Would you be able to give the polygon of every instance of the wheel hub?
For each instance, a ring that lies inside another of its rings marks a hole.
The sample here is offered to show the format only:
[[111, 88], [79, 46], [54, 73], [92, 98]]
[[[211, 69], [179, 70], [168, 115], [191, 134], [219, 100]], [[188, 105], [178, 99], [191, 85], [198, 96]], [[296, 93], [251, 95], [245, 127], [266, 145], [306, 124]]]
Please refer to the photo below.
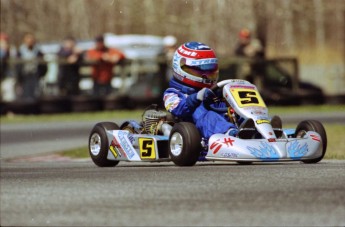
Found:
[[178, 156], [182, 153], [183, 145], [183, 139], [181, 134], [176, 132], [171, 136], [170, 144], [170, 148], [171, 152], [174, 156]]
[[90, 139], [90, 150], [92, 154], [92, 155], [96, 156], [100, 153], [101, 149], [101, 138], [99, 134], [95, 133], [93, 134], [92, 135]]

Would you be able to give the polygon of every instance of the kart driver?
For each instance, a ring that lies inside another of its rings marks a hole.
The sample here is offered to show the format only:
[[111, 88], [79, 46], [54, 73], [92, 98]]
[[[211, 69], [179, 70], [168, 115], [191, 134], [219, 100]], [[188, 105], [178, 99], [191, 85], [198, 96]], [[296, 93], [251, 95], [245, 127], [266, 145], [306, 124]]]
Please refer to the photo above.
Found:
[[[217, 97], [210, 89], [212, 85], [216, 84], [218, 80], [218, 60], [213, 50], [208, 46], [199, 42], [189, 42], [182, 45], [175, 51], [172, 62], [173, 76], [169, 83], [169, 87], [164, 93], [163, 101], [164, 101], [165, 108], [175, 116], [184, 121], [193, 122], [201, 134], [201, 136], [207, 140], [215, 133], [225, 133], [231, 136], [236, 136], [238, 132], [237, 127], [229, 121], [226, 116], [207, 109], [205, 108], [204, 103], [213, 103], [213, 99]], [[224, 107], [227, 105], [223, 102], [211, 104], [214, 105], [218, 105], [215, 107]]]

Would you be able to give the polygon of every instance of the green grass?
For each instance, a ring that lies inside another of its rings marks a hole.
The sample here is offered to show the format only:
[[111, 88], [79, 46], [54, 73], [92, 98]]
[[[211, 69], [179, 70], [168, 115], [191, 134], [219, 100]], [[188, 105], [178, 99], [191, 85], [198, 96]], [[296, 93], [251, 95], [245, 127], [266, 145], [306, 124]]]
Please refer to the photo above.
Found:
[[345, 114], [345, 105], [305, 105], [301, 106], [268, 106], [269, 114], [272, 115], [272, 113], [277, 114], [291, 114], [308, 113], [323, 112], [321, 113], [334, 112], [344, 112], [344, 116]]
[[[93, 112], [77, 113], [55, 114], [29, 115], [15, 115], [11, 114], [0, 116], [1, 123], [23, 123], [46, 122], [75, 121], [84, 121], [93, 120], [100, 121], [110, 119], [136, 119], [141, 118], [143, 111], [141, 108], [136, 110], [125, 110], [107, 111]], [[297, 114], [301, 113], [326, 112], [344, 112], [345, 115], [345, 105], [313, 105], [309, 106], [268, 106], [270, 115], [278, 114], [288, 114], [293, 113]]]
[[63, 156], [65, 156], [73, 158], [89, 158], [90, 156], [88, 151], [88, 147], [86, 145], [85, 147], [75, 148], [76, 149], [67, 150], [59, 152], [57, 153]]
[[328, 142], [327, 149], [325, 157], [327, 159], [345, 159], [345, 127], [344, 125], [334, 124], [324, 124], [324, 125], [327, 135]]
[[5, 115], [0, 117], [1, 123], [24, 123], [45, 122], [55, 122], [78, 121], [82, 121], [95, 120], [102, 121], [102, 119], [125, 119], [140, 118], [144, 110], [117, 110], [115, 111], [108, 111], [92, 112], [76, 113], [54, 114], [29, 115], [11, 114]]
[[[326, 154], [324, 158], [327, 159], [345, 159], [345, 128], [343, 125], [331, 124], [324, 124], [324, 126], [326, 130], [328, 140], [328, 144]], [[59, 152], [59, 154], [73, 158], [85, 158], [90, 157], [89, 155], [87, 146], [83, 147], [77, 148], [76, 149], [68, 150], [61, 152]], [[297, 126], [292, 125], [288, 125], [285, 127], [290, 128], [293, 128]]]

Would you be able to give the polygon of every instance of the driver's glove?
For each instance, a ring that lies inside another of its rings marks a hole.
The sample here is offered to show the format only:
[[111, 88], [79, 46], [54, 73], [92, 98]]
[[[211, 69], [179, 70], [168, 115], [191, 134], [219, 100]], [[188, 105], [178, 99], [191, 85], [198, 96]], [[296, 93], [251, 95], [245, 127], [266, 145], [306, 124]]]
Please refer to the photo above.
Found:
[[213, 91], [208, 88], [202, 88], [201, 90], [197, 92], [197, 99], [201, 101], [211, 101], [215, 99], [216, 98], [217, 98], [215, 94], [214, 95]]

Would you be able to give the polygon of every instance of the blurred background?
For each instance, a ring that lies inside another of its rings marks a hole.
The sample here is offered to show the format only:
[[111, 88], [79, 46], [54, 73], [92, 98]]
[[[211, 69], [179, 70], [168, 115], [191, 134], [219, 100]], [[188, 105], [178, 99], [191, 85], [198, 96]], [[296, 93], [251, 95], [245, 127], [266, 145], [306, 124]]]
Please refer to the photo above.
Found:
[[[207, 44], [216, 51], [219, 59], [221, 79], [237, 78], [250, 80], [257, 85], [267, 105], [336, 104], [345, 102], [345, 0], [245, 0], [121, 0], [1, 0], [1, 113], [49, 113], [79, 111], [90, 111], [141, 107], [153, 102], [161, 103], [162, 94], [171, 76], [170, 67], [171, 56], [176, 47], [185, 42], [192, 41], [199, 41]], [[110, 92], [95, 95], [93, 71], [98, 62], [88, 58], [88, 52], [95, 47], [97, 40], [102, 33], [106, 47], [119, 50], [124, 57], [113, 63]], [[28, 33], [32, 39], [33, 51], [20, 53]], [[66, 56], [63, 47], [68, 40], [73, 41], [73, 51]], [[242, 39], [248, 39], [252, 49], [240, 53], [239, 48], [243, 46]], [[77, 75], [77, 79], [71, 79], [71, 71]], [[75, 61], [69, 59], [70, 54], [77, 57]], [[35, 66], [35, 75], [29, 70]], [[73, 83], [79, 86], [73, 88]]]

